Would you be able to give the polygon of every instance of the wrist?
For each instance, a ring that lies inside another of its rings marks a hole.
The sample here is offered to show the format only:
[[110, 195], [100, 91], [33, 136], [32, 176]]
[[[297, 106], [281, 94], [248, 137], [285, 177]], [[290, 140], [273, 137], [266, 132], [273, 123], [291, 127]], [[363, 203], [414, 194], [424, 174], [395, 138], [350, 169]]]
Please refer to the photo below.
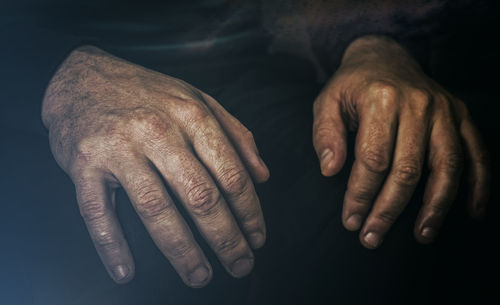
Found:
[[404, 48], [391, 38], [384, 36], [371, 35], [358, 38], [350, 43], [345, 51], [341, 62], [343, 65], [351, 63], [356, 63], [370, 61], [381, 61], [408, 60], [412, 58]]

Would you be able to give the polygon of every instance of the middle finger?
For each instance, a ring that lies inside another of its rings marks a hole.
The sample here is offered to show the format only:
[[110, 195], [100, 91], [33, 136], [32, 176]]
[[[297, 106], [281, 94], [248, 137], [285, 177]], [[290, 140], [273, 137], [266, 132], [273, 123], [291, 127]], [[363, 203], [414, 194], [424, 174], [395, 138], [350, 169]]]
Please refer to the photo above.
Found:
[[196, 225], [219, 259], [229, 273], [236, 277], [241, 277], [247, 275], [253, 267], [253, 254], [223, 197], [220, 193], [216, 185], [204, 167], [192, 153], [187, 146], [181, 147], [174, 147], [167, 145], [161, 145], [161, 147], [145, 147], [146, 154], [160, 172], [166, 181], [193, 219]]
[[251, 178], [233, 146], [217, 122], [211, 118], [202, 122], [197, 122], [192, 130], [191, 135], [193, 148], [199, 158], [203, 163], [211, 174], [234, 212], [242, 228], [253, 248], [260, 248], [265, 242], [266, 229], [263, 214], [260, 205], [259, 199], [254, 188]]
[[397, 124], [396, 101], [394, 97], [384, 96], [374, 96], [362, 109], [360, 116], [360, 124], [358, 133], [356, 139], [355, 154], [356, 158], [349, 179], [344, 201], [342, 215], [343, 222], [345, 227], [350, 230], [358, 230], [363, 219], [370, 209], [371, 204], [377, 193], [386, 175], [386, 171], [389, 166], [392, 154]]
[[403, 210], [407, 203], [411, 197], [420, 177], [425, 156], [426, 146], [429, 130], [429, 121], [427, 109], [420, 107], [414, 103], [404, 108], [401, 112], [397, 139], [392, 166], [389, 174], [377, 198], [360, 234], [361, 241], [363, 245], [369, 248], [375, 248], [379, 246], [385, 234]]

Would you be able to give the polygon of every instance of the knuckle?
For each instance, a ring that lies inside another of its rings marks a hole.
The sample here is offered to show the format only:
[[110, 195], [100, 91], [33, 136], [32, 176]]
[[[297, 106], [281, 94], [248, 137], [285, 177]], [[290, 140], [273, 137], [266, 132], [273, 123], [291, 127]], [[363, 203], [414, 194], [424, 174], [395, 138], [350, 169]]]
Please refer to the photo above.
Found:
[[99, 145], [97, 144], [97, 140], [93, 138], [86, 138], [78, 140], [74, 147], [74, 163], [73, 161], [74, 166], [78, 167], [82, 165], [95, 163], [98, 153], [99, 149]]
[[365, 205], [369, 203], [373, 200], [373, 191], [365, 187], [360, 187], [362, 188], [358, 188], [355, 190], [349, 190], [349, 193], [353, 201], [357, 203], [361, 203]]
[[452, 175], [460, 173], [462, 171], [464, 164], [464, 158], [462, 153], [458, 152], [452, 152], [454, 153], [449, 153], [441, 159], [438, 165], [437, 166], [439, 170], [443, 171]]
[[435, 97], [435, 101], [436, 107], [442, 115], [443, 118], [452, 119], [455, 125], [456, 124], [458, 123], [454, 120], [459, 117], [460, 117], [460, 112], [457, 112], [454, 102], [444, 95], [438, 95]]
[[419, 88], [414, 88], [410, 90], [410, 96], [412, 99], [421, 103], [427, 104], [431, 102], [433, 98], [432, 94], [427, 90]]
[[398, 97], [399, 93], [399, 92], [398, 88], [394, 85], [388, 82], [382, 81], [375, 81], [371, 83], [370, 83], [368, 87], [368, 93], [373, 95], [379, 98], [378, 100], [383, 101], [388, 101], [386, 102], [391, 103]]
[[430, 215], [438, 217], [442, 217], [443, 216], [447, 213], [448, 209], [448, 204], [444, 203], [446, 202], [442, 202], [440, 203], [436, 203], [431, 205], [430, 208]]
[[101, 249], [108, 253], [111, 252], [117, 252], [120, 250], [121, 246], [121, 242], [117, 240], [116, 239], [110, 231], [105, 230], [95, 234], [93, 239], [96, 246]]
[[190, 187], [187, 191], [187, 203], [189, 207], [195, 215], [200, 216], [206, 216], [210, 215], [214, 213], [218, 203], [220, 195], [217, 189], [212, 186], [207, 182], [202, 182]]
[[113, 153], [115, 153], [126, 150], [124, 148], [129, 146], [129, 141], [123, 131], [115, 130], [110, 130], [112, 131], [107, 131], [107, 135], [103, 136], [101, 140], [101, 145], [105, 146], [110, 147], [113, 149]]
[[165, 131], [169, 129], [169, 126], [166, 120], [162, 119], [160, 115], [154, 111], [147, 109], [142, 108], [138, 108], [131, 111], [130, 116], [129, 122], [131, 127], [137, 132], [141, 135], [145, 134], [151, 136], [160, 135], [164, 135]]
[[243, 127], [242, 135], [245, 140], [249, 142], [253, 142], [255, 141], [254, 138], [255, 140], [253, 133], [249, 130], [247, 128]]
[[386, 209], [388, 210], [384, 210], [376, 214], [376, 218], [383, 223], [388, 225], [393, 224], [396, 220], [399, 214], [399, 211], [397, 211], [394, 209]]
[[241, 222], [243, 227], [249, 228], [252, 227], [256, 227], [260, 225], [262, 219], [262, 215], [260, 210], [258, 209], [248, 209], [242, 213], [239, 217], [239, 219]]
[[430, 109], [432, 105], [433, 98], [430, 92], [426, 90], [422, 89], [411, 89], [409, 95], [410, 93], [410, 100], [413, 102], [410, 105], [413, 112], [414, 116], [419, 117], [425, 117], [430, 113]]
[[158, 216], [164, 213], [168, 209], [169, 205], [168, 201], [164, 196], [160, 189], [158, 189], [156, 185], [152, 184], [144, 184], [138, 188], [137, 193], [137, 197], [136, 208], [138, 213], [144, 218], [153, 218]]
[[389, 157], [379, 148], [374, 148], [370, 147], [365, 149], [361, 152], [361, 156], [360, 158], [363, 164], [369, 171], [378, 174], [382, 174], [388, 171], [389, 165]]
[[226, 192], [233, 195], [239, 195], [245, 192], [247, 188], [248, 182], [248, 178], [244, 170], [233, 167], [223, 170], [220, 176], [220, 182]]
[[443, 97], [442, 101], [446, 102], [446, 103], [450, 108], [454, 109], [459, 118], [464, 119], [470, 119], [470, 114], [468, 109], [466, 105], [462, 100], [453, 98], [451, 100]]
[[401, 162], [395, 166], [392, 173], [395, 183], [402, 186], [413, 186], [417, 184], [420, 178], [421, 172], [420, 166], [418, 166], [418, 162], [411, 161], [409, 162]]
[[104, 218], [108, 212], [108, 207], [102, 202], [98, 200], [92, 198], [82, 201], [80, 204], [80, 214], [86, 222], [93, 222]]
[[216, 252], [221, 253], [230, 253], [236, 250], [242, 241], [242, 237], [236, 232], [234, 233], [233, 233], [228, 236], [221, 238], [215, 242], [215, 246], [214, 247]]
[[184, 99], [180, 105], [181, 110], [186, 117], [190, 118], [190, 120], [195, 121], [204, 121], [209, 114], [206, 107], [198, 101], [190, 99]]
[[332, 128], [329, 126], [328, 126], [322, 122], [318, 122], [318, 123], [315, 122], [313, 127], [314, 133], [313, 135], [316, 142], [324, 138], [328, 138], [328, 137], [332, 136], [333, 132]]

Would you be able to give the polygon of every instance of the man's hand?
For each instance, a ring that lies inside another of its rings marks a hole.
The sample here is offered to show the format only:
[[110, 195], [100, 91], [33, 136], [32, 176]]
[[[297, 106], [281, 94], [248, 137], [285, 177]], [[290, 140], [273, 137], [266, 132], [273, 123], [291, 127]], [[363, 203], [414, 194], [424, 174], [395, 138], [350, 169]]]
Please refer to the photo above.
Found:
[[424, 164], [430, 168], [430, 175], [427, 182], [422, 206], [415, 225], [414, 234], [418, 242], [427, 243], [434, 239], [456, 195], [460, 180], [465, 156], [469, 166], [468, 178], [470, 187], [469, 210], [473, 217], [480, 218], [484, 213], [489, 191], [490, 176], [487, 153], [463, 103], [451, 95], [423, 73], [417, 63], [395, 42], [386, 38], [370, 36], [355, 40], [345, 52], [340, 68], [324, 88], [314, 104], [314, 119], [313, 142], [321, 163], [322, 173], [327, 177], [339, 172], [346, 160], [346, 137], [347, 129], [353, 130], [358, 128], [355, 147], [355, 159], [344, 200], [342, 219], [345, 227], [350, 230], [361, 229], [360, 240], [366, 248], [377, 248], [411, 197], [420, 178]]
[[202, 287], [210, 281], [213, 270], [174, 203], [171, 196], [178, 198], [190, 215], [199, 230], [227, 270], [233, 277], [243, 277], [253, 268], [253, 254], [251, 248], [260, 248], [265, 242], [266, 230], [262, 213], [251, 177], [258, 182], [268, 180], [269, 172], [259, 155], [251, 133], [211, 97], [180, 80], [123, 61], [93, 47], [81, 47], [70, 54], [51, 80], [44, 99], [42, 115], [44, 123], [49, 130], [51, 148], [58, 163], [69, 175], [75, 184], [80, 210], [96, 248], [108, 272], [116, 282], [123, 283], [133, 279], [134, 263], [114, 210], [114, 197], [116, 188], [123, 187], [157, 246], [170, 261], [185, 283], [193, 287]]

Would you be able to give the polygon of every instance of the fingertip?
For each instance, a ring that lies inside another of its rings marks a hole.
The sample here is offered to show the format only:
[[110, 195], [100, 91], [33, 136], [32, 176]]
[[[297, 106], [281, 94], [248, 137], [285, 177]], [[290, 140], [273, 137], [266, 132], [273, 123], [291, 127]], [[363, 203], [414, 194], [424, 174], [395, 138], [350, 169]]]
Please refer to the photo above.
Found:
[[202, 288], [208, 285], [213, 277], [213, 273], [212, 268], [209, 267], [211, 266], [200, 265], [202, 266], [198, 266], [188, 274], [184, 280], [185, 284], [190, 287], [193, 288]]
[[379, 233], [373, 232], [369, 232], [360, 234], [360, 240], [362, 245], [366, 248], [370, 250], [374, 250], [380, 247], [380, 246], [382, 242], [382, 238]]
[[346, 229], [350, 231], [356, 231], [360, 229], [362, 222], [362, 216], [358, 214], [353, 214], [343, 219], [343, 224]]
[[135, 272], [135, 268], [133, 264], [122, 264], [110, 267], [110, 271], [109, 273], [112, 279], [118, 284], [125, 284], [131, 281], [134, 277]]
[[231, 275], [236, 278], [242, 278], [248, 275], [253, 270], [254, 264], [254, 258], [252, 257], [243, 257], [239, 259], [238, 259], [234, 262], [232, 264], [229, 271], [230, 271]]
[[417, 226], [414, 232], [414, 235], [417, 241], [422, 244], [430, 244], [434, 242], [436, 238], [438, 232], [437, 229], [433, 228], [429, 226], [426, 226], [418, 229]]

